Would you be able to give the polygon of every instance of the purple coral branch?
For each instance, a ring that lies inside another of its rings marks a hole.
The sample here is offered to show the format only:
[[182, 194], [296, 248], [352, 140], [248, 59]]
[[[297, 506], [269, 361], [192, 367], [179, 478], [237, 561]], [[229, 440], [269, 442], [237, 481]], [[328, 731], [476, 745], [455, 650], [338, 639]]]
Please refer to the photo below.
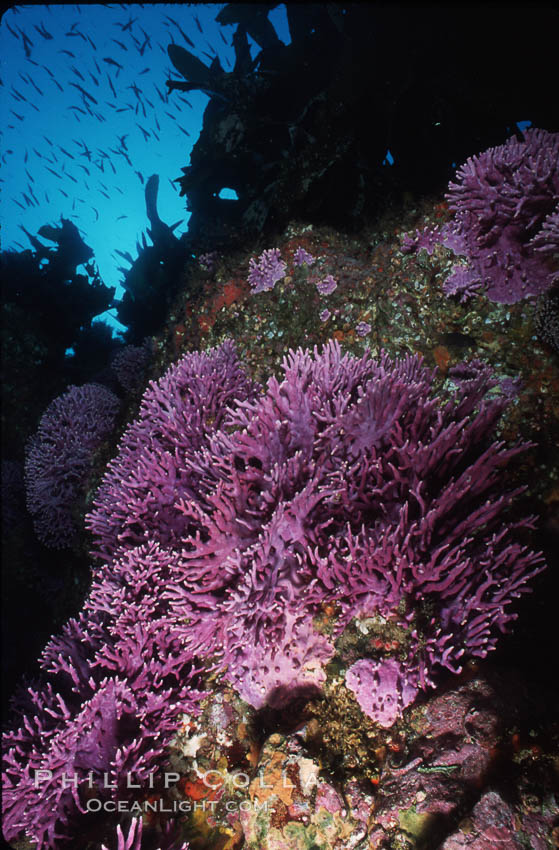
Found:
[[274, 288], [275, 284], [285, 276], [286, 270], [286, 263], [281, 259], [279, 249], [269, 249], [264, 251], [257, 260], [251, 258], [249, 262], [249, 270], [248, 281], [252, 288], [252, 293], [257, 293]]

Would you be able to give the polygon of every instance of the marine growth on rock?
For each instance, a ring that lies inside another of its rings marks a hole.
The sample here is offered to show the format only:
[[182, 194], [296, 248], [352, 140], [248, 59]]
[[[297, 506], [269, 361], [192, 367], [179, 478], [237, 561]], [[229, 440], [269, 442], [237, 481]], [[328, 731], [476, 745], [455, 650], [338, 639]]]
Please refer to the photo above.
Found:
[[428, 229], [404, 238], [403, 248], [407, 253], [424, 247], [430, 255], [437, 244], [442, 244], [467, 261], [467, 266], [457, 263], [453, 266], [444, 286], [446, 295], [459, 295], [462, 301], [482, 290], [491, 301], [510, 304], [527, 297], [540, 295], [551, 287], [559, 275], [559, 134], [531, 127], [525, 131], [522, 140], [512, 137], [503, 144], [471, 157], [457, 170], [455, 182], [449, 182], [446, 198], [454, 217], [452, 222], [440, 228]]
[[[185, 646], [214, 662], [244, 699], [255, 707], [282, 703], [295, 693], [317, 690], [325, 677], [325, 664], [335, 653], [335, 638], [356, 617], [381, 617], [399, 623], [404, 637], [396, 655], [398, 669], [415, 691], [430, 684], [437, 666], [459, 671], [464, 655], [484, 656], [513, 616], [509, 602], [526, 589], [527, 579], [541, 569], [541, 559], [517, 542], [502, 516], [515, 493], [502, 492], [501, 469], [525, 447], [492, 441], [494, 427], [507, 402], [505, 397], [485, 398], [493, 383], [487, 369], [477, 362], [454, 370], [455, 394], [444, 400], [433, 395], [433, 374], [417, 356], [397, 361], [343, 355], [336, 342], [318, 352], [288, 352], [281, 381], [271, 377], [263, 394], [244, 375], [230, 342], [211, 353], [188, 355], [146, 392], [138, 420], [129, 428], [101, 486], [87, 522], [97, 541], [97, 551], [108, 563], [124, 549], [154, 543], [180, 557], [180, 580], [169, 586], [165, 594]], [[332, 635], [316, 630], [312, 618], [330, 601], [341, 609]], [[532, 524], [525, 518], [516, 527]]]
[[62, 395], [52, 401], [41, 418], [37, 432], [28, 443], [25, 464], [25, 480], [28, 510], [32, 514], [36, 534], [44, 544], [53, 548], [62, 548], [72, 545], [79, 529], [73, 511], [92, 468], [94, 454], [112, 431], [120, 405], [119, 399], [108, 389], [98, 384], [73, 385]]
[[[507, 521], [506, 514], [518, 490], [506, 489], [503, 470], [525, 447], [494, 440], [495, 427], [508, 401], [502, 396], [487, 397], [494, 384], [486, 367], [475, 361], [450, 372], [453, 388], [443, 396], [435, 394], [434, 374], [417, 355], [397, 360], [343, 354], [335, 341], [315, 351], [288, 351], [280, 378], [271, 377], [264, 389], [254, 384], [240, 365], [232, 342], [205, 353], [187, 354], [145, 392], [136, 421], [129, 426], [106, 473], [87, 520], [98, 560], [89, 596], [79, 617], [46, 647], [41, 660], [43, 680], [30, 690], [19, 728], [7, 734], [4, 796], [5, 835], [11, 840], [23, 832], [43, 849], [80, 829], [89, 775], [98, 783], [109, 770], [117, 790], [95, 790], [106, 796], [126, 794], [126, 772], [144, 776], [164, 761], [181, 713], [195, 711], [202, 696], [199, 671], [213, 668], [253, 708], [274, 707], [319, 693], [335, 655], [362, 710], [381, 726], [390, 727], [420, 691], [434, 684], [439, 670], [460, 671], [467, 657], [484, 657], [515, 617], [511, 604], [543, 568], [543, 561], [517, 535], [533, 525], [530, 517]], [[392, 631], [390, 644], [364, 638], [348, 656], [341, 636], [385, 627]], [[62, 787], [62, 772], [83, 776], [75, 787]], [[36, 786], [36, 770], [46, 779]]]

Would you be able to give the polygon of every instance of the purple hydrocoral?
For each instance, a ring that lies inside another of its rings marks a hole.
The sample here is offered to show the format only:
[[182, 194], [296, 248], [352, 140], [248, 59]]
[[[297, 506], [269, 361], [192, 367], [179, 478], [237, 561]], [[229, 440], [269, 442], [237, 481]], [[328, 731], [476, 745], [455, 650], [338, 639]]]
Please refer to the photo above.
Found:
[[358, 336], [363, 337], [367, 335], [371, 332], [372, 328], [370, 324], [361, 320], [356, 327], [355, 330]]
[[[559, 209], [547, 217], [543, 223], [541, 229], [531, 242], [534, 249], [547, 257], [551, 260], [559, 261]], [[553, 282], [559, 280], [559, 268], [552, 277]]]
[[219, 349], [186, 355], [157, 382], [151, 382], [143, 397], [138, 416], [122, 438], [120, 453], [109, 465], [96, 497], [93, 510], [86, 518], [86, 524], [94, 534], [97, 553], [110, 560], [119, 549], [151, 541], [157, 541], [166, 546], [180, 548], [188, 530], [188, 524], [177, 505], [179, 498], [196, 494], [198, 480], [189, 463], [192, 455], [206, 445], [211, 434], [222, 426], [229, 403], [248, 399], [256, 389], [239, 366], [233, 344], [227, 341]]
[[294, 253], [293, 257], [293, 261], [295, 266], [300, 266], [304, 264], [308, 266], [313, 265], [316, 260], [316, 258], [308, 252], [301, 246], [299, 246]]
[[142, 346], [127, 345], [116, 354], [111, 363], [111, 368], [115, 373], [122, 388], [128, 392], [135, 392], [145, 384], [145, 375], [147, 368], [152, 356], [152, 343], [150, 339], [147, 339]]
[[413, 238], [404, 237], [403, 249], [406, 253], [424, 247], [430, 254], [437, 244], [442, 244], [468, 259], [469, 270], [457, 264], [443, 287], [447, 295], [461, 294], [466, 299], [482, 284], [489, 299], [508, 305], [526, 297], [539, 295], [548, 289], [558, 277], [559, 273], [550, 260], [557, 260], [559, 185], [559, 134], [539, 129], [527, 129], [522, 142], [512, 137], [504, 144], [469, 158], [456, 172], [456, 182], [450, 182], [446, 196], [455, 219], [443, 228], [427, 229]]
[[[30, 692], [20, 728], [5, 737], [4, 832], [9, 841], [23, 830], [42, 847], [53, 847], [76, 830], [86, 791], [86, 773], [93, 770], [96, 781], [105, 771], [115, 777], [119, 799], [128, 793], [124, 784], [127, 771], [140, 781], [159, 765], [178, 725], [180, 713], [194, 711], [201, 694], [191, 685], [196, 668], [192, 653], [179, 643], [178, 629], [164, 591], [180, 581], [183, 570], [176, 574], [185, 526], [179, 509], [173, 511], [174, 502], [196, 486], [187, 468], [191, 454], [205, 445], [212, 431], [222, 425], [228, 403], [249, 398], [256, 390], [239, 366], [232, 343], [227, 343], [210, 353], [187, 355], [146, 391], [137, 421], [126, 431], [119, 459], [111, 465], [99, 494], [111, 515], [100, 512], [89, 517], [107, 561], [95, 571], [92, 588], [79, 619], [70, 621], [60, 637], [53, 639], [43, 653], [41, 665], [47, 676], [40, 688]], [[80, 775], [78, 789], [63, 787], [63, 775]], [[37, 769], [53, 774], [36, 788], [33, 780]], [[168, 544], [165, 551], [154, 541], [158, 536]], [[110, 524], [111, 538], [103, 536]], [[127, 524], [126, 507], [133, 517]], [[137, 532], [144, 523], [145, 533]]]
[[[401, 629], [398, 663], [407, 683], [416, 689], [431, 684], [437, 666], [459, 671], [464, 654], [484, 656], [513, 617], [508, 603], [526, 589], [527, 580], [542, 569], [541, 558], [512, 540], [512, 530], [501, 518], [514, 493], [500, 493], [500, 469], [524, 448], [489, 441], [506, 399], [483, 400], [493, 383], [479, 362], [451, 373], [458, 387], [454, 398], [443, 403], [432, 394], [433, 375], [416, 356], [400, 361], [342, 356], [338, 344], [330, 343], [322, 353], [291, 352], [284, 363], [285, 380], [270, 379], [265, 395], [255, 398], [229, 395], [230, 408], [195, 436], [190, 414], [180, 419], [180, 399], [169, 400], [166, 380], [152, 387], [140, 421], [132, 427], [102, 487], [88, 523], [101, 541], [100, 552], [109, 559], [119, 546], [137, 543], [138, 531], [181, 553], [178, 580], [164, 589], [187, 649], [210, 656], [251, 705], [280, 704], [295, 693], [317, 690], [324, 678], [324, 665], [334, 652], [333, 641], [316, 631], [312, 620], [324, 602], [336, 602], [341, 610], [337, 634], [355, 617], [382, 617]], [[163, 419], [162, 411], [189, 424], [186, 437]], [[127, 527], [127, 507], [135, 519], [134, 533]], [[165, 445], [165, 478], [162, 469], [160, 445]], [[163, 499], [160, 482], [169, 482]], [[187, 359], [173, 369], [183, 371]]]
[[[125, 836], [120, 824], [116, 827], [116, 832], [117, 845], [115, 850], [142, 850], [142, 842], [143, 824], [141, 818], [133, 818], [129, 826], [128, 832]], [[168, 836], [163, 836], [164, 840], [159, 849], [160, 850], [189, 850], [190, 845], [186, 842], [178, 843]], [[100, 850], [112, 850], [112, 848], [108, 848], [103, 844]]]
[[[45, 674], [41, 686], [29, 689], [20, 729], [7, 733], [4, 740], [3, 831], [8, 842], [23, 831], [41, 848], [55, 847], [80, 829], [80, 816], [87, 818], [86, 799], [92, 785], [96, 799], [128, 799], [127, 774], [134, 775], [133, 783], [147, 782], [148, 776], [160, 766], [164, 752], [176, 731], [181, 712], [194, 712], [201, 694], [192, 684], [196, 671], [192, 656], [180, 646], [175, 634], [175, 624], [163, 599], [164, 588], [175, 580], [177, 558], [153, 545], [124, 551], [119, 558], [95, 572], [91, 592], [78, 619], [69, 621], [60, 637], [54, 638], [42, 653], [41, 666]], [[64, 781], [64, 777], [77, 777], [77, 787]], [[116, 788], [107, 788], [106, 773]]]
[[[5, 833], [9, 841], [23, 831], [43, 849], [78, 829], [87, 787], [61, 788], [61, 774], [111, 771], [121, 796], [127, 771], [144, 778], [164, 757], [182, 712], [195, 710], [200, 695], [193, 686], [198, 657], [218, 668], [246, 701], [259, 708], [318, 691], [342, 631], [359, 634], [346, 681], [362, 707], [379, 724], [389, 725], [422, 687], [432, 686], [437, 667], [458, 672], [467, 656], [485, 657], [515, 615], [508, 608], [543, 567], [542, 558], [514, 540], [515, 530], [532, 526], [530, 517], [508, 524], [503, 515], [517, 492], [504, 489], [501, 469], [524, 448], [490, 440], [507, 399], [485, 397], [495, 384], [479, 361], [450, 371], [456, 390], [445, 400], [434, 396], [433, 374], [416, 355], [400, 359], [343, 356], [336, 342], [319, 352], [291, 351], [283, 362], [284, 379], [271, 378], [261, 395], [242, 372], [229, 342], [213, 352], [187, 355], [146, 391], [138, 419], [124, 435], [118, 456], [111, 464], [88, 520], [104, 563], [94, 573], [92, 589], [82, 613], [46, 649], [41, 660], [48, 679], [30, 697], [21, 727], [7, 736], [4, 803]], [[319, 631], [317, 617], [326, 607], [338, 611], [326, 633]], [[385, 628], [391, 637], [388, 645], [364, 638]], [[34, 769], [51, 770], [53, 775], [35, 789]]]
[[316, 287], [318, 291], [321, 295], [329, 295], [334, 292], [337, 287], [337, 282], [332, 275], [327, 275], [324, 279], [316, 282]]
[[348, 688], [353, 692], [364, 713], [375, 719], [378, 724], [387, 728], [392, 726], [405, 707], [413, 702], [417, 694], [417, 687], [409, 680], [403, 667], [396, 659], [390, 657], [377, 661], [370, 659], [361, 659], [354, 663], [346, 672], [345, 681]]
[[62, 548], [73, 544], [77, 531], [73, 510], [90, 473], [94, 454], [113, 429], [119, 407], [119, 399], [111, 392], [99, 384], [86, 384], [80, 387], [73, 386], [49, 405], [41, 418], [37, 432], [26, 447], [25, 478], [28, 508], [33, 518], [35, 530], [39, 538], [45, 545], [55, 548]]
[[257, 260], [251, 258], [249, 262], [249, 270], [248, 281], [252, 288], [252, 293], [257, 293], [274, 288], [275, 284], [285, 276], [286, 270], [286, 263], [281, 259], [279, 249], [269, 249], [264, 251]]
[[475, 270], [466, 266], [459, 264], [455, 264], [452, 268], [450, 273], [443, 287], [444, 291], [447, 296], [458, 296], [462, 303], [466, 302], [478, 292], [482, 286], [482, 280], [478, 275]]

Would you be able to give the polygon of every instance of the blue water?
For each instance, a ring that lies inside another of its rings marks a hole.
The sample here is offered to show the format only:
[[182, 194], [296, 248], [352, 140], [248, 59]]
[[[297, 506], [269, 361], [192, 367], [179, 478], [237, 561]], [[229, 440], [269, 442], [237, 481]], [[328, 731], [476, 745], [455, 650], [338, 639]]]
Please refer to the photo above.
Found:
[[[61, 215], [76, 223], [86, 243], [93, 249], [103, 283], [117, 288], [117, 297], [122, 297], [118, 267], [124, 265], [115, 248], [136, 254], [135, 246], [148, 224], [145, 214], [144, 183], [152, 173], [160, 174], [158, 209], [162, 219], [171, 224], [183, 218], [176, 235], [187, 229], [189, 215], [173, 181], [189, 162], [190, 152], [199, 135], [208, 97], [200, 91], [167, 93], [166, 78], [182, 79], [168, 58], [167, 47], [172, 41], [188, 49], [208, 66], [216, 53], [224, 69], [231, 70], [235, 59], [230, 40], [237, 24], [222, 26], [214, 21], [223, 5], [203, 4], [126, 5], [15, 6], [6, 12], [0, 25], [2, 81], [0, 112], [2, 129], [2, 247], [18, 250], [31, 247], [22, 226], [35, 236], [42, 224], [57, 224]], [[281, 39], [290, 42], [284, 5], [272, 11], [270, 17]], [[104, 319], [121, 328], [115, 317], [103, 315]], [[251, 42], [253, 56], [259, 48]], [[194, 43], [190, 47], [182, 33]]]

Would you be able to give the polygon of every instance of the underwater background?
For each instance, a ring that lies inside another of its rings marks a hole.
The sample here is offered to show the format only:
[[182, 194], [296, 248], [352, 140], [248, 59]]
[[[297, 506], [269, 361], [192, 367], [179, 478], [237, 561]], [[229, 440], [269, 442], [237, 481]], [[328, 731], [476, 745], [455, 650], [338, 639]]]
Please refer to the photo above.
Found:
[[556, 56], [559, 17], [553, 5], [422, 7], [401, 4], [242, 4], [14, 5], [2, 15], [2, 331], [3, 833], [12, 848], [90, 848], [98, 850], [282, 848], [553, 848], [559, 837], [555, 606], [559, 547], [559, 123]]

